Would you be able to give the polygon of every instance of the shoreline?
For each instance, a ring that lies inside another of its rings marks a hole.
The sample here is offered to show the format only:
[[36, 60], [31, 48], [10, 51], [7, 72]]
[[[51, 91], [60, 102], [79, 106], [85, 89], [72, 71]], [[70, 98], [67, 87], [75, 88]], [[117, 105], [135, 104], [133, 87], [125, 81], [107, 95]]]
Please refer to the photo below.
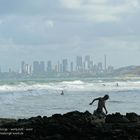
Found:
[[140, 138], [140, 115], [139, 115], [135, 113], [126, 113], [126, 115], [121, 115], [120, 113], [108, 114], [105, 119], [101, 118], [98, 118], [87, 111], [85, 112], [73, 111], [62, 115], [60, 114], [55, 114], [50, 117], [45, 116], [41, 117], [42, 116], [33, 117], [26, 119], [8, 119], [0, 118], [0, 138], [4, 139], [9, 140], [9, 137], [12, 140], [20, 139], [23, 140], [36, 140], [34, 139], [41, 140], [139, 140]]

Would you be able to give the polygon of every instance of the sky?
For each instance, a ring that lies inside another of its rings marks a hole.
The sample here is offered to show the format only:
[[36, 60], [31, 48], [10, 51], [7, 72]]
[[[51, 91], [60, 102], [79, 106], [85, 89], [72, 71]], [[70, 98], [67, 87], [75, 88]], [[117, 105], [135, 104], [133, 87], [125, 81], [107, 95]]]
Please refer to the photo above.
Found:
[[66, 58], [74, 60], [77, 55], [91, 55], [94, 63], [103, 62], [104, 56], [106, 53], [107, 57], [107, 64], [112, 65], [116, 68], [124, 66], [133, 65], [140, 65], [140, 27], [139, 29], [140, 21], [140, 1], [138, 0], [0, 0], [0, 64], [2, 69], [5, 70], [10, 67], [14, 69], [18, 69], [20, 67], [20, 63], [23, 59], [26, 63], [31, 63], [35, 60], [43, 60], [46, 62], [49, 60], [57, 61]]

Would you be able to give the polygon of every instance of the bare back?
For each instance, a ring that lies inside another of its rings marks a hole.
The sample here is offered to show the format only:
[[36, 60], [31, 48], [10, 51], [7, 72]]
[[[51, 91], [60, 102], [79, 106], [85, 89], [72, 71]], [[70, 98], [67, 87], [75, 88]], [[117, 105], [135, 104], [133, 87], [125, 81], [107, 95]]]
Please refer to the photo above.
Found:
[[105, 107], [105, 100], [104, 99], [100, 97], [98, 103], [98, 105], [97, 110], [101, 112], [103, 111], [103, 107]]

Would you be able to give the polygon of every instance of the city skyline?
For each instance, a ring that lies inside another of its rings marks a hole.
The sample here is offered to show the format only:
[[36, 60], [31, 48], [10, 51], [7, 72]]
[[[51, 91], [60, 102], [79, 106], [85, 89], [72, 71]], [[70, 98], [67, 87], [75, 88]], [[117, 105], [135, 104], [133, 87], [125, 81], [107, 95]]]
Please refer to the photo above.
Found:
[[4, 71], [2, 66], [1, 68], [1, 72], [12, 72], [27, 73], [27, 74], [32, 73], [36, 73], [36, 74], [40, 71], [41, 73], [48, 72], [64, 72], [62, 73], [69, 72], [82, 72], [98, 70], [103, 71], [103, 70], [106, 71], [110, 66], [114, 67], [112, 65], [107, 63], [107, 58], [105, 54], [104, 56], [104, 60], [102, 61], [96, 62], [93, 57], [89, 55], [84, 55], [86, 56], [75, 56], [75, 58], [76, 59], [72, 60], [68, 58], [64, 58], [60, 60], [56, 60], [55, 62], [51, 60], [35, 60], [30, 63], [28, 61], [24, 61], [26, 60], [20, 62], [20, 65], [15, 66], [18, 67], [18, 70], [15, 69], [11, 67], [9, 67], [7, 71]]
[[140, 65], [140, 30], [139, 25], [140, 21], [139, 17], [140, 9], [140, 0], [116, 0], [118, 1], [110, 0], [58, 0], [54, 1], [44, 0], [19, 0], [0, 0], [0, 62], [1, 66], [5, 71], [9, 66], [17, 70], [16, 66], [23, 60], [30, 62], [30, 63], [35, 60], [60, 60], [64, 58], [68, 58], [73, 59], [75, 56], [87, 54], [94, 56], [96, 62], [103, 60], [102, 55], [103, 57], [105, 53], [109, 59], [108, 63], [112, 64], [116, 68], [123, 66], [134, 65]]

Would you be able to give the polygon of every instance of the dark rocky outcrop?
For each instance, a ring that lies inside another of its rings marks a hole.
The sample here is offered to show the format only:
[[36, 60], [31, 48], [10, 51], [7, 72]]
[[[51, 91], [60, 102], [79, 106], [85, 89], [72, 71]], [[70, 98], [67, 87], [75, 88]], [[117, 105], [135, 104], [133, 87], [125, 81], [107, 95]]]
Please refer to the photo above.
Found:
[[[140, 116], [134, 113], [128, 113], [125, 115], [121, 115], [120, 113], [110, 114], [105, 118], [98, 118], [87, 111], [83, 113], [78, 111], [74, 111], [62, 115], [60, 114], [56, 114], [51, 117], [45, 117], [47, 116], [42, 117], [40, 116], [34, 117], [27, 119], [20, 119], [16, 121], [6, 122], [1, 124], [0, 129], [1, 127], [0, 134], [0, 139], [5, 140], [59, 140], [140, 140]], [[4, 135], [3, 131], [4, 132], [10, 132], [12, 131], [11, 135]], [[8, 130], [6, 131], [3, 130], [7, 128]]]

